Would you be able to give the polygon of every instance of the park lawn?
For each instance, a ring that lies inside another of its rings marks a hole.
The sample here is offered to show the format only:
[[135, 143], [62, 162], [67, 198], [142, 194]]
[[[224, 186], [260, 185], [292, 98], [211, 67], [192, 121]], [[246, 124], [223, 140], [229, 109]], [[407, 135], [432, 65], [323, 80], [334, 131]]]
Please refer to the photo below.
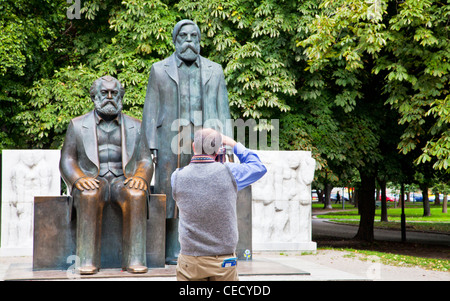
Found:
[[[442, 209], [441, 206], [431, 206], [430, 208], [431, 216], [425, 217], [423, 215], [423, 207], [406, 207], [405, 210], [406, 221], [425, 222], [437, 222], [450, 223], [450, 213], [442, 213]], [[339, 212], [332, 212], [327, 214], [321, 215], [317, 215], [318, 218], [337, 219], [355, 219], [359, 220], [359, 215], [357, 209], [353, 210], [347, 210]], [[388, 221], [401, 221], [401, 208], [388, 208]], [[380, 221], [381, 209], [377, 208], [375, 212], [375, 220]]]
[[[427, 217], [423, 217], [423, 208], [421, 203], [417, 204], [418, 203], [408, 204], [405, 209], [406, 223], [407, 230], [446, 232], [450, 233], [450, 213], [442, 213], [442, 207], [431, 205], [430, 208], [431, 216]], [[318, 218], [324, 218], [339, 222], [354, 224], [358, 224], [360, 218], [357, 209], [350, 205], [345, 207], [346, 210], [340, 211], [336, 211], [321, 215], [317, 215]], [[400, 229], [401, 213], [401, 208], [394, 208], [390, 207], [388, 210], [388, 222], [380, 222], [381, 209], [377, 208], [375, 212], [375, 222], [374, 226], [378, 228], [389, 229]], [[334, 209], [343, 208], [338, 205], [333, 204]]]
[[[409, 222], [407, 219], [406, 226], [406, 230], [425, 231], [450, 233], [450, 223], [426, 222]], [[382, 229], [401, 230], [401, 225], [400, 221], [392, 221], [386, 222], [374, 221], [374, 227], [377, 228]], [[335, 219], [331, 219], [331, 221], [341, 223], [359, 225], [359, 220], [351, 220]]]

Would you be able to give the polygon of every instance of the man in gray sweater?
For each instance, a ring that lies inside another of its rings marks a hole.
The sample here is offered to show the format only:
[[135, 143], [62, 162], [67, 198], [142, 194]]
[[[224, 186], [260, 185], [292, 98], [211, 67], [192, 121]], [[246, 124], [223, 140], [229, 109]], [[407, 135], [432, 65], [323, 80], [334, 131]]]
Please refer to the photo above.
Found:
[[[179, 209], [179, 238], [181, 249], [176, 269], [178, 280], [192, 280], [227, 281], [238, 280], [236, 265], [237, 261], [235, 252], [238, 240], [238, 232], [236, 211], [237, 191], [246, 187], [259, 179], [266, 173], [266, 169], [256, 154], [231, 138], [223, 135], [212, 129], [201, 129], [195, 133], [193, 146], [194, 154], [189, 165], [176, 170], [171, 176], [172, 192]], [[221, 145], [232, 147], [234, 153], [239, 159], [241, 163], [220, 163], [215, 160]]]

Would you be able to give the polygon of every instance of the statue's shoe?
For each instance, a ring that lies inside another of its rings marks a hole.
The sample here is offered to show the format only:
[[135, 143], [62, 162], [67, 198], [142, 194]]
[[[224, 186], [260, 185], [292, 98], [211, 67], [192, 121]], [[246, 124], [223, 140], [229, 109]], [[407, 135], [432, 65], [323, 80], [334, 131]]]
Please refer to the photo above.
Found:
[[91, 275], [97, 273], [98, 271], [97, 267], [93, 266], [82, 266], [84, 267], [80, 267], [77, 269], [79, 274], [82, 275]]
[[149, 270], [148, 269], [146, 266], [140, 265], [132, 265], [127, 268], [127, 270], [128, 272], [133, 273], [145, 273]]

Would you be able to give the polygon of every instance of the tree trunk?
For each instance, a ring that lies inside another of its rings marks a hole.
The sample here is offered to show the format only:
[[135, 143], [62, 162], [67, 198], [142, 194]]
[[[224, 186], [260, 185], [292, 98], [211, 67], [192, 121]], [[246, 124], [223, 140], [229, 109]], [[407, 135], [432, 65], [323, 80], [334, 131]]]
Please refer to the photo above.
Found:
[[381, 193], [381, 221], [384, 222], [388, 222], [387, 206], [386, 202], [386, 181], [380, 181]]
[[446, 194], [444, 194], [443, 198], [442, 209], [442, 213], [447, 213], [447, 199], [448, 195]]
[[436, 192], [435, 195], [435, 200], [434, 204], [436, 205], [440, 205], [440, 203], [439, 192]]
[[321, 190], [317, 189], [316, 191], [318, 198], [318, 202], [323, 203], [324, 203], [324, 194], [323, 190]]
[[355, 237], [355, 239], [372, 242], [374, 239], [374, 227], [375, 205], [375, 198], [374, 194], [375, 190], [375, 174], [369, 173], [360, 172], [361, 182], [359, 197], [359, 202], [360, 222], [358, 231]]
[[324, 209], [332, 209], [332, 207], [330, 197], [331, 192], [333, 188], [334, 187], [330, 184], [325, 184], [325, 194]]
[[406, 242], [406, 224], [405, 205], [405, 190], [404, 183], [401, 183], [400, 201], [401, 203], [401, 240], [402, 242]]
[[422, 197], [424, 213], [423, 216], [431, 216], [430, 205], [428, 197], [428, 186], [425, 184], [420, 185], [420, 187], [422, 191]]

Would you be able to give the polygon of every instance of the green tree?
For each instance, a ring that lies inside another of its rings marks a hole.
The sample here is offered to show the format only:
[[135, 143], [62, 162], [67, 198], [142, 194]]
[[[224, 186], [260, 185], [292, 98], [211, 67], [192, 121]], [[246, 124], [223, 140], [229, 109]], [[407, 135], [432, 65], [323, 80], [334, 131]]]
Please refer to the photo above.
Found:
[[[323, 1], [320, 6], [322, 11], [309, 28], [314, 33], [300, 44], [305, 46], [312, 71], [324, 69], [332, 62], [338, 60], [345, 64], [345, 70], [351, 74], [363, 70], [384, 76], [382, 90], [389, 104], [401, 114], [400, 123], [406, 126], [398, 147], [405, 154], [415, 149], [421, 142], [425, 142], [420, 154], [416, 159], [416, 163], [432, 162], [435, 169], [446, 169], [450, 163], [449, 124], [449, 79], [450, 73], [449, 30], [448, 21], [450, 14], [450, 5], [437, 1], [423, 0], [389, 1], [377, 0], [371, 1], [341, 0], [339, 1]], [[361, 91], [358, 87], [358, 80], [351, 85], [342, 89], [342, 104], [348, 111], [361, 97]], [[425, 133], [431, 136], [427, 141], [421, 140]]]
[[[370, 162], [364, 162], [359, 169], [361, 177], [361, 191], [364, 196], [358, 237], [369, 240], [373, 239], [373, 217], [374, 211], [373, 198], [374, 178], [378, 171], [376, 167], [381, 161], [379, 141], [383, 133], [379, 111], [388, 109], [383, 104], [389, 105], [400, 114], [399, 124], [404, 128], [397, 146], [404, 155], [421, 146], [420, 151], [415, 160], [416, 164], [432, 161], [434, 169], [447, 169], [450, 158], [448, 150], [448, 75], [448, 26], [449, 6], [440, 2], [407, 0], [402, 2], [377, 0], [371, 1], [338, 0], [338, 1], [321, 1], [317, 15], [307, 28], [312, 32], [307, 38], [299, 41], [298, 45], [304, 47], [311, 73], [324, 73], [331, 74], [320, 89], [334, 85], [334, 103], [339, 106], [347, 113], [351, 113], [354, 118], [360, 116], [370, 127], [374, 143], [365, 154], [372, 157]], [[368, 110], [372, 112], [363, 114]], [[364, 154], [360, 148], [359, 153]]]
[[[66, 18], [63, 8], [63, 1], [53, 1], [47, 0], [39, 1], [33, 0], [29, 1], [20, 0], [16, 1], [0, 1], [0, 85], [1, 89], [0, 98], [1, 105], [0, 110], [1, 129], [0, 136], [0, 149], [7, 148], [16, 148], [35, 147], [34, 142], [40, 135], [32, 136], [37, 132], [29, 131], [29, 123], [24, 121], [17, 116], [27, 110], [32, 100], [27, 90], [39, 79], [51, 75], [56, 65], [66, 58], [67, 51], [64, 47], [67, 41], [67, 37], [64, 26]], [[39, 128], [43, 126], [39, 120], [32, 120], [32, 126]]]

